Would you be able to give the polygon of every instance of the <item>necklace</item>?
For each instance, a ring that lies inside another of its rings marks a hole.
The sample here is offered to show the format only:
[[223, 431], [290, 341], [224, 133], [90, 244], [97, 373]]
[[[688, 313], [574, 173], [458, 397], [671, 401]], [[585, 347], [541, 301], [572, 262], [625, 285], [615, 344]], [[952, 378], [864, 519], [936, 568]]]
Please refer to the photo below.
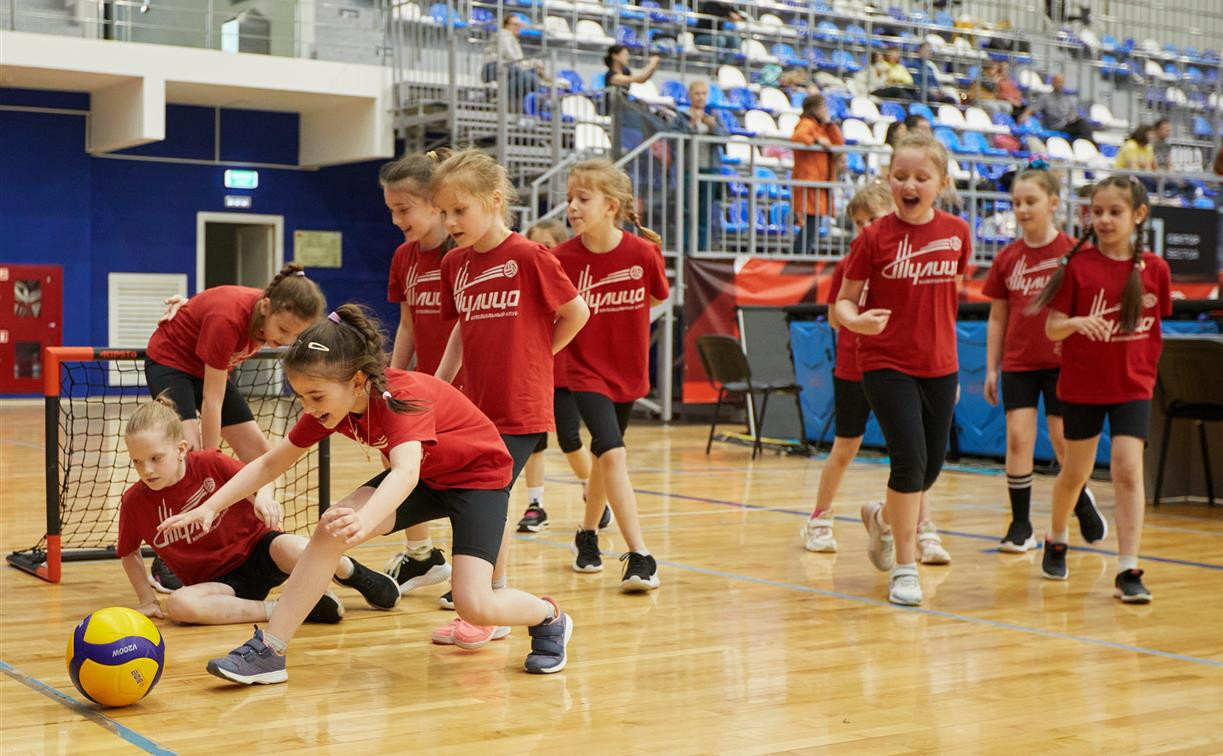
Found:
[[[361, 438], [356, 425], [353, 420], [351, 412], [346, 415], [352, 438], [361, 446], [366, 462], [372, 462], [369, 453], [371, 435], [367, 427], [365, 439]], [[368, 402], [366, 413], [367, 419], [372, 409], [372, 402]]]

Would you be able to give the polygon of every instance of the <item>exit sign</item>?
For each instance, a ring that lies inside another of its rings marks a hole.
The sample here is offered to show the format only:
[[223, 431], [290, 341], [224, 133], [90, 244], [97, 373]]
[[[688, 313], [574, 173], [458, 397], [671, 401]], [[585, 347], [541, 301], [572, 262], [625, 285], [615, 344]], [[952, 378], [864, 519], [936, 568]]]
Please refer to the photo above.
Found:
[[258, 185], [259, 176], [257, 171], [253, 170], [231, 169], [224, 170], [224, 187], [228, 189], [245, 189], [249, 190], [256, 189]]

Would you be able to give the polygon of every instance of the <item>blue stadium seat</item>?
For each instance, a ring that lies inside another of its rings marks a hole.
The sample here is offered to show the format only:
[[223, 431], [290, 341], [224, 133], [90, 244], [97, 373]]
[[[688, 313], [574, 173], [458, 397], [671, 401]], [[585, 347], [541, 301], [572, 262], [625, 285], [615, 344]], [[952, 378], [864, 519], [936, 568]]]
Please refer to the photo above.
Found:
[[915, 102], [910, 104], [908, 109], [909, 115], [918, 115], [924, 117], [932, 126], [938, 121], [930, 107], [924, 103]]
[[892, 101], [884, 101], [880, 107], [880, 114], [885, 117], [894, 119], [899, 121], [903, 121], [907, 115], [903, 104]]
[[680, 82], [676, 80], [665, 80], [660, 90], [660, 95], [672, 97], [678, 106], [690, 106], [690, 102], [686, 87]]
[[955, 131], [948, 127], [938, 126], [933, 129], [935, 138], [942, 142], [953, 154], [977, 154], [976, 150], [968, 147], [960, 141]]
[[621, 6], [615, 9], [621, 19], [636, 21], [640, 21], [644, 20], [646, 14], [642, 11], [628, 6], [637, 4], [626, 0], [618, 0], [616, 5]]
[[452, 12], [447, 4], [443, 3], [435, 3], [428, 9], [428, 15], [436, 21], [442, 26], [452, 25], [456, 29], [465, 29], [469, 25], [466, 21], [458, 17], [457, 11]]
[[710, 92], [708, 106], [714, 109], [741, 110], [730, 101], [717, 83], [710, 82], [709, 87]]
[[859, 176], [867, 173], [867, 164], [862, 154], [858, 152], [845, 153], [847, 160], [847, 169], [854, 175]]
[[807, 63], [811, 66], [821, 70], [827, 70], [834, 69], [835, 66], [820, 47], [812, 47], [808, 49]]
[[606, 72], [604, 71], [592, 75], [590, 86], [591, 90], [597, 92], [606, 89]]
[[[838, 92], [828, 92], [824, 94], [829, 107], [830, 115], [833, 120], [842, 121], [847, 118], [852, 117], [849, 106], [849, 99], [847, 94]], [[801, 107], [801, 103], [797, 107]]]
[[[807, 96], [805, 91], [800, 90], [792, 92], [790, 98], [790, 103], [792, 107], [797, 108], [801, 110], [803, 102]], [[831, 114], [831, 108], [830, 110], [830, 116]], [[842, 118], [837, 120], [843, 120]]]
[[816, 29], [813, 34], [818, 41], [829, 42], [836, 42], [841, 36], [841, 31], [832, 21], [824, 20], [817, 24]]
[[1193, 117], [1193, 133], [1195, 138], [1212, 140], [1214, 136], [1214, 130], [1209, 121], [1204, 117], [1199, 115]]
[[780, 201], [775, 203], [770, 207], [769, 216], [769, 223], [767, 229], [767, 233], [775, 235], [793, 233], [792, 208], [790, 202]]
[[734, 87], [727, 90], [728, 100], [738, 108], [745, 110], [756, 108], [758, 103], [755, 96], [749, 88], [745, 87]]
[[663, 11], [661, 6], [657, 0], [641, 0], [639, 6], [647, 11], [651, 22], [657, 24], [670, 24], [675, 22], [675, 17], [670, 13]]
[[[767, 195], [769, 198], [790, 200], [790, 191], [789, 187], [783, 184], [777, 183], [775, 184], [757, 184], [757, 196]], [[770, 168], [757, 166], [754, 171], [754, 177], [758, 179], [765, 179], [774, 180], [778, 179], [777, 174]]]
[[582, 93], [587, 91], [583, 79], [579, 73], [571, 69], [562, 69], [557, 72], [557, 78], [562, 79], [569, 83], [569, 88], [572, 93]]
[[995, 125], [1004, 126], [1010, 130], [1012, 134], [1018, 135], [1019, 129], [1012, 115], [1001, 112], [993, 114], [992, 121]]
[[845, 27], [843, 34], [850, 41], [860, 45], [867, 46], [870, 42], [867, 34], [864, 28], [854, 22]]
[[633, 28], [621, 25], [616, 28], [615, 36], [617, 43], [625, 46], [635, 52], [639, 52], [645, 49], [644, 45], [638, 38]]
[[1192, 83], [1201, 83], [1206, 79], [1201, 69], [1196, 66], [1188, 66], [1186, 69], [1184, 78]]
[[521, 39], [534, 40], [539, 40], [543, 38], [543, 30], [538, 27], [532, 27], [530, 18], [523, 13], [517, 12], [510, 14], [519, 19], [522, 25], [519, 35]]
[[719, 174], [728, 177], [736, 177], [736, 179], [725, 184], [729, 195], [736, 198], [749, 196], [749, 190], [746, 184], [742, 180], [737, 180], [739, 175], [736, 169], [732, 167], [723, 165], [719, 167]]
[[943, 10], [938, 12], [935, 14], [934, 21], [935, 25], [949, 29], [954, 28], [955, 24], [954, 18], [950, 12]]
[[748, 231], [748, 201], [744, 199], [736, 199], [726, 204], [723, 213], [719, 215], [720, 225], [725, 232], [739, 234]]
[[978, 175], [988, 181], [996, 181], [1012, 169], [1013, 165], [1002, 163], [976, 163], [976, 168]]
[[778, 42], [772, 45], [770, 52], [781, 61], [782, 64], [788, 66], [801, 66], [805, 64], [804, 59], [799, 56], [790, 44]]
[[733, 135], [739, 135], [751, 137], [756, 136], [755, 132], [744, 128], [739, 122], [735, 115], [731, 111], [724, 109], [715, 109], [713, 111], [721, 126], [729, 133]]
[[1006, 156], [1009, 154], [1006, 150], [990, 146], [984, 135], [980, 132], [968, 131], [964, 131], [960, 136], [961, 142], [966, 149], [979, 154], [994, 156]]
[[848, 50], [838, 49], [833, 52], [831, 61], [838, 70], [842, 70], [848, 73], [856, 73], [862, 70], [863, 67]]
[[1108, 158], [1115, 158], [1119, 151], [1119, 146], [1101, 143], [1098, 146], [1100, 154]]
[[656, 28], [648, 30], [648, 47], [650, 52], [658, 54], [664, 57], [673, 57], [678, 55], [680, 49], [678, 40], [673, 36], [673, 32], [666, 29], [660, 29]]
[[495, 28], [496, 22], [496, 18], [493, 12], [487, 8], [473, 7], [471, 18], [471, 24], [477, 28], [488, 29]]

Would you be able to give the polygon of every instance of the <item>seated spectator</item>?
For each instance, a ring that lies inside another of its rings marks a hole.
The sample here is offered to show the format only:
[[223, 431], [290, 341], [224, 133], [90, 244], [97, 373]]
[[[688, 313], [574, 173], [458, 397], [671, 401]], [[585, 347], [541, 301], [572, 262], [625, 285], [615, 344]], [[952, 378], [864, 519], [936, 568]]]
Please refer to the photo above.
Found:
[[[795, 238], [793, 249], [795, 253], [814, 252], [818, 243], [820, 217], [834, 214], [831, 193], [828, 188], [795, 186], [792, 191], [794, 220], [802, 225], [802, 230]], [[827, 101], [823, 95], [811, 95], [803, 100], [802, 114], [790, 140], [809, 147], [818, 144], [826, 147], [846, 144], [838, 126], [831, 121]], [[836, 179], [837, 156], [824, 150], [805, 150], [795, 149], [792, 173], [793, 180], [829, 182]]]
[[807, 95], [822, 93], [818, 84], [810, 80], [807, 70], [800, 68], [791, 68], [783, 73], [779, 78], [777, 85], [786, 95], [792, 95], [797, 92], [801, 92]]
[[738, 38], [733, 34], [726, 33], [733, 24], [744, 22], [744, 17], [729, 3], [716, 0], [707, 0], [698, 5], [696, 11], [698, 18], [694, 33], [694, 40], [699, 45], [713, 47], [717, 63], [735, 63], [735, 54], [740, 46]]
[[[537, 90], [541, 85], [548, 86], [552, 84], [552, 80], [546, 75], [543, 62], [539, 60], [527, 60], [517, 38], [522, 31], [522, 19], [514, 14], [507, 14], [504, 19], [502, 28], [498, 32], [494, 42], [486, 49], [482, 78], [483, 82], [495, 82], [498, 78], [498, 65], [506, 65], [506, 79], [511, 110], [519, 110], [526, 94]], [[563, 82], [560, 86], [567, 86], [567, 82]]]
[[909, 114], [904, 121], [908, 134], [919, 133], [928, 136], [933, 136], [932, 126], [929, 120], [923, 116], [918, 114]]
[[[890, 124], [886, 130], [884, 144], [893, 148], [895, 148], [900, 139], [904, 138], [909, 132], [906, 122], [908, 120], [906, 117], [906, 121], [895, 121]], [[919, 119], [926, 120], [920, 116], [911, 116]]]
[[1148, 125], [1139, 125], [1121, 147], [1116, 156], [1115, 164], [1118, 169], [1127, 170], [1153, 171], [1157, 169], [1154, 149], [1151, 141], [1152, 127]]
[[941, 72], [938, 66], [932, 59], [933, 47], [927, 42], [922, 42], [918, 50], [919, 70], [916, 85], [917, 91], [926, 95], [929, 99], [939, 102], [959, 104], [960, 100], [958, 91], [952, 87], [945, 86], [940, 79]]
[[992, 116], [1000, 112], [1012, 114], [1012, 107], [1010, 102], [997, 99], [996, 92], [996, 76], [997, 62], [986, 62], [977, 78], [972, 84], [966, 93], [965, 99], [967, 103], [980, 107]]
[[1064, 91], [1064, 75], [1054, 73], [1050, 83], [1053, 91], [1041, 96], [1037, 101], [1033, 109], [1046, 128], [1067, 133], [1073, 138], [1092, 139], [1091, 125], [1079, 115], [1078, 99]]
[[1155, 161], [1158, 170], [1169, 172], [1173, 170], [1171, 155], [1172, 147], [1169, 141], [1172, 131], [1172, 126], [1168, 118], [1161, 118], [1152, 125], [1152, 144]]
[[659, 55], [652, 55], [649, 59], [646, 67], [635, 74], [628, 68], [629, 56], [629, 49], [626, 45], [616, 44], [609, 47], [604, 59], [604, 63], [607, 68], [605, 79], [605, 88], [618, 88], [626, 95], [631, 84], [644, 82], [650, 79], [659, 66], [661, 61]]
[[995, 99], [1009, 104], [1013, 110], [1022, 109], [1027, 105], [1016, 83], [1009, 75], [1009, 64], [1005, 61], [998, 61], [992, 68]]

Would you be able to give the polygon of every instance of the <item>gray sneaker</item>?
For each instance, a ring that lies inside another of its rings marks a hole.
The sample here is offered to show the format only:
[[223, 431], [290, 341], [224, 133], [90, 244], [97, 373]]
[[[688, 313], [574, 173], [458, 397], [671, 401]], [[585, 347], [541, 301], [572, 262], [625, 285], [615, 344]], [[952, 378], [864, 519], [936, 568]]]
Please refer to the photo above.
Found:
[[539, 674], [549, 674], [561, 671], [567, 663], [566, 649], [573, 633], [573, 623], [570, 617], [558, 609], [558, 615], [555, 619], [527, 628], [531, 639], [531, 651], [524, 663], [524, 668], [528, 673]]
[[255, 626], [254, 637], [224, 657], [210, 660], [207, 665], [207, 671], [217, 677], [242, 684], [273, 684], [287, 681], [286, 659], [264, 643], [262, 630]]
[[859, 513], [869, 536], [868, 556], [873, 566], [880, 571], [889, 571], [895, 566], [895, 550], [892, 532], [881, 529], [876, 514], [883, 504], [876, 502], [864, 505]]

